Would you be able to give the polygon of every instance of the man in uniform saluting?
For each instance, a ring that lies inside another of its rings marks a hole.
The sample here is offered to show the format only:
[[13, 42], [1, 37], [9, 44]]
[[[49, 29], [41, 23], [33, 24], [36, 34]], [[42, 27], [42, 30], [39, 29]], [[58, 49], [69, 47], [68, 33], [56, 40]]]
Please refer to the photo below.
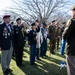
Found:
[[22, 32], [21, 19], [22, 18], [19, 18], [16, 20], [17, 24], [18, 25], [14, 26], [14, 32], [15, 44], [14, 48], [15, 50], [15, 51], [16, 62], [17, 66], [21, 67], [19, 66], [23, 66], [22, 60], [23, 54], [24, 41], [24, 38]]
[[33, 23], [32, 23], [31, 27], [32, 25], [32, 30], [30, 31], [28, 41], [29, 41], [30, 49], [30, 65], [35, 65], [35, 61], [36, 53], [36, 42], [37, 44], [36, 38], [36, 34], [37, 36], [36, 31], [36, 25], [37, 24]]
[[13, 38], [14, 34], [14, 33], [12, 25], [8, 24], [10, 23], [10, 15], [6, 15], [3, 17], [4, 23], [3, 22], [0, 26], [0, 50], [2, 51], [1, 58], [1, 64], [3, 72], [4, 75], [9, 75], [7, 74], [13, 71], [9, 68], [9, 67], [12, 56], [13, 49], [14, 41], [14, 36]]

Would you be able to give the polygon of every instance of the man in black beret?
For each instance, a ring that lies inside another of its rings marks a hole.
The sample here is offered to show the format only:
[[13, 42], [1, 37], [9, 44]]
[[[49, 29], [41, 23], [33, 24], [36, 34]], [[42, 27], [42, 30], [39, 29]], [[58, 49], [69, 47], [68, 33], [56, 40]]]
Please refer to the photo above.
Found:
[[50, 37], [50, 53], [55, 54], [56, 44], [56, 23], [55, 25], [56, 21], [54, 19], [49, 27], [48, 31], [50, 32], [48, 33]]
[[32, 28], [32, 29], [29, 34], [28, 41], [29, 39], [30, 51], [30, 65], [34, 65], [35, 63], [36, 51], [36, 42], [37, 44], [36, 37], [36, 24], [34, 23], [31, 24]]
[[17, 18], [16, 21], [17, 23], [17, 21], [21, 21], [21, 18]]
[[0, 50], [2, 51], [1, 58], [1, 64], [3, 72], [4, 75], [8, 75], [9, 72], [13, 72], [12, 71], [9, 67], [11, 60], [13, 51], [14, 41], [14, 33], [12, 25], [10, 23], [10, 15], [4, 15], [3, 19], [4, 21], [5, 22], [0, 25]]
[[23, 66], [22, 60], [23, 56], [23, 52], [24, 42], [24, 37], [22, 33], [21, 18], [19, 18], [16, 20], [17, 24], [18, 25], [14, 26], [14, 31], [15, 43], [14, 48], [15, 52], [16, 62], [17, 66], [21, 67], [22, 66]]
[[8, 15], [5, 15], [4, 14], [3, 19], [10, 18], [12, 16]]

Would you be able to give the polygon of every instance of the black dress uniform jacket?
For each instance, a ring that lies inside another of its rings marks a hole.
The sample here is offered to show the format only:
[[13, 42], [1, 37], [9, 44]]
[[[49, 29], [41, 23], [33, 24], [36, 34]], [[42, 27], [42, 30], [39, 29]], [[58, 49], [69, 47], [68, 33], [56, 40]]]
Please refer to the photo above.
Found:
[[9, 50], [11, 46], [11, 41], [13, 44], [14, 47], [14, 31], [12, 26], [10, 24], [11, 32], [10, 31], [6, 24], [7, 23], [4, 23], [0, 25], [0, 46], [2, 49], [3, 50]]
[[15, 46], [14, 47], [16, 48], [20, 46], [22, 46], [23, 48], [24, 44], [24, 38], [22, 34], [22, 30], [21, 32], [22, 28], [22, 26], [17, 26], [19, 25], [15, 26], [14, 27], [14, 34], [15, 42]]
[[35, 45], [36, 43], [36, 31], [35, 30], [31, 30], [29, 34], [28, 39], [30, 45]]
[[70, 19], [67, 24], [67, 26], [64, 31], [63, 35], [63, 39], [66, 40], [67, 40], [67, 55], [75, 55], [75, 19]]
[[49, 35], [50, 39], [56, 39], [56, 26], [49, 26]]

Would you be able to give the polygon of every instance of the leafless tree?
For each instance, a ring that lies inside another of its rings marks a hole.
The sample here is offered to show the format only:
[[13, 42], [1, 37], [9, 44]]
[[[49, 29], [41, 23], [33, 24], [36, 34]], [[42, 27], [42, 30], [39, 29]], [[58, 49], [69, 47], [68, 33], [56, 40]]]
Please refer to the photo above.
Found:
[[19, 15], [24, 19], [28, 19], [28, 20], [32, 21], [36, 19], [39, 19], [41, 23], [42, 22], [44, 21], [45, 22], [50, 18], [51, 14], [55, 13], [60, 10], [61, 10], [66, 6], [67, 6], [69, 2], [66, 0], [12, 0], [14, 3], [14, 7], [11, 7], [10, 10], [17, 13]]

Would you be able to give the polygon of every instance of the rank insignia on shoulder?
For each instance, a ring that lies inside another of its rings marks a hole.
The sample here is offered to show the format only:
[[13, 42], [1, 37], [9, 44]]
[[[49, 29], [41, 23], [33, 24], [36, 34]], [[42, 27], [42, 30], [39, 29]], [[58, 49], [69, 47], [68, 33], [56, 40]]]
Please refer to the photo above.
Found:
[[5, 38], [7, 38], [7, 32], [5, 35]]

